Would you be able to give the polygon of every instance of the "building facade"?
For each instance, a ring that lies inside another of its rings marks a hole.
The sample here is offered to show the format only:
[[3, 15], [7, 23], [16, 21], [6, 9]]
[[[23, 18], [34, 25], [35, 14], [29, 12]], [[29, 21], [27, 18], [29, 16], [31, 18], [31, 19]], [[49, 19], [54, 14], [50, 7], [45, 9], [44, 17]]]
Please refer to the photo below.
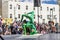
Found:
[[[58, 0], [59, 10], [59, 16], [60, 14], [60, 0]], [[60, 22], [60, 15], [59, 17], [59, 24]]]
[[[33, 11], [33, 3], [27, 2], [21, 2], [14, 0], [16, 1], [9, 0], [11, 1], [5, 1], [2, 6], [3, 11], [2, 12], [3, 16], [2, 14], [3, 19], [4, 17], [7, 18], [13, 18], [13, 19], [17, 18], [17, 20], [20, 20], [22, 14], [27, 13]], [[6, 15], [7, 15], [7, 16], [6, 17]]]
[[[14, 19], [21, 20], [21, 16], [22, 16], [22, 14], [28, 13], [28, 12], [34, 11], [35, 14], [35, 20], [34, 21], [36, 21], [38, 23], [38, 17], [39, 17], [39, 23], [45, 22], [45, 23], [48, 23], [48, 21], [50, 21], [50, 20], [54, 21], [56, 23], [57, 22], [59, 23], [59, 5], [57, 4], [55, 5], [55, 4], [41, 4], [41, 6], [39, 7], [39, 9], [37, 7], [34, 7], [34, 2], [29, 2], [26, 0], [26, 2], [20, 2], [20, 0], [10, 0], [8, 1], [9, 0], [2, 2], [3, 5], [2, 5], [2, 16], [3, 18], [13, 18], [13, 21]], [[39, 12], [39, 15], [38, 15], [38, 12]], [[40, 10], [38, 11], [38, 10]]]
[[0, 0], [0, 17], [2, 14], [2, 0]]

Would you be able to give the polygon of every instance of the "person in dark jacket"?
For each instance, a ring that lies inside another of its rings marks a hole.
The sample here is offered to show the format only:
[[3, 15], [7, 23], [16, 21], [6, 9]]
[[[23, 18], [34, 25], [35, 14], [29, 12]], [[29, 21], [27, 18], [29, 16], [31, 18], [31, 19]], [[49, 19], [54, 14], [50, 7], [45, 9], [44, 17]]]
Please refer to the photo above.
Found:
[[2, 31], [2, 27], [0, 27], [0, 36], [1, 40], [4, 40], [2, 36], [1, 37]]

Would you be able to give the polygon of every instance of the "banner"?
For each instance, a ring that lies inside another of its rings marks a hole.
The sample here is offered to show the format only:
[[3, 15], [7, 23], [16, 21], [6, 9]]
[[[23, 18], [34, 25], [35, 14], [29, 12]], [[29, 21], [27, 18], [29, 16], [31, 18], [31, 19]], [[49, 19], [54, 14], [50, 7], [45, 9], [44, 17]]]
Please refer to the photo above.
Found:
[[33, 2], [33, 0], [20, 0], [20, 2]]
[[20, 2], [25, 2], [27, 0], [20, 0]]
[[57, 4], [57, 0], [41, 0], [41, 3], [44, 4]]
[[13, 21], [13, 19], [11, 18], [2, 18], [2, 23], [6, 23], [8, 25], [12, 23]]

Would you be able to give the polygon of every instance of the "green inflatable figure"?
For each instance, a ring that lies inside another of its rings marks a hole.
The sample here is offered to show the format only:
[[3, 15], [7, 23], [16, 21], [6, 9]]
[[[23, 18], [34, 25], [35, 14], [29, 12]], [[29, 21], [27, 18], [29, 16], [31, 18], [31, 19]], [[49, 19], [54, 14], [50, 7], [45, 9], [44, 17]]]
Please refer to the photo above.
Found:
[[[23, 14], [21, 19], [21, 23], [23, 21], [23, 23], [22, 26], [24, 35], [28, 35], [26, 34], [31, 35], [32, 35], [37, 33], [36, 28], [34, 24], [34, 12], [33, 11], [26, 14]], [[25, 17], [29, 19], [29, 21], [24, 20], [24, 22], [23, 19]]]

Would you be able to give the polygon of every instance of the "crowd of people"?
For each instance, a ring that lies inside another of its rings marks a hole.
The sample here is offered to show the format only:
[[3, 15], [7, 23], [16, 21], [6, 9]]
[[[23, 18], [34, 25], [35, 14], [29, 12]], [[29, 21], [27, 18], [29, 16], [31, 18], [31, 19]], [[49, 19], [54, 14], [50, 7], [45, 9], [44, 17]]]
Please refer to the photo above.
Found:
[[[2, 23], [1, 19], [0, 22], [0, 34], [5, 35], [18, 34], [23, 34], [23, 29], [20, 21], [15, 21], [9, 25], [6, 25], [6, 23]], [[47, 25], [46, 23], [39, 24], [35, 22], [34, 23], [36, 27], [37, 32], [42, 34], [51, 33], [55, 33], [59, 30], [58, 29], [59, 24], [57, 22], [55, 25], [53, 21], [49, 21]]]
[[20, 21], [15, 21], [12, 23], [8, 25], [6, 23], [2, 23], [2, 20], [0, 20], [0, 34], [5, 35], [17, 34], [22, 34], [22, 24], [21, 26]]
[[53, 21], [49, 21], [47, 25], [47, 23], [38, 24], [37, 23], [36, 28], [38, 32], [43, 34], [50, 33], [57, 33], [58, 32], [59, 24], [57, 22], [55, 25]]

